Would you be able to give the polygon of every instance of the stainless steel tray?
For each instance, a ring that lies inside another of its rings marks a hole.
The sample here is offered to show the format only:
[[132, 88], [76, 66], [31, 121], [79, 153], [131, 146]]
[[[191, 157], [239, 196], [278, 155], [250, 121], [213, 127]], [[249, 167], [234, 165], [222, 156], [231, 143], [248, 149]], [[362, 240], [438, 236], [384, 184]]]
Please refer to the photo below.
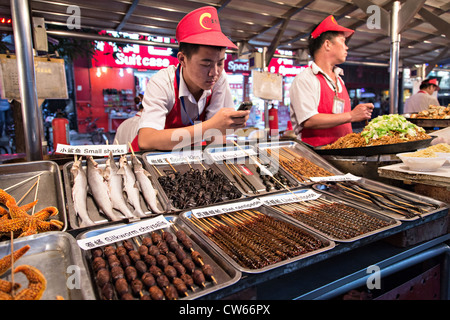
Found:
[[[258, 171], [259, 169], [255, 163], [256, 160], [245, 153], [239, 147], [219, 147], [217, 148], [210, 148], [206, 149], [206, 154], [211, 162], [214, 161], [213, 154], [219, 152], [230, 152], [232, 157], [235, 151], [240, 154], [235, 157], [227, 159], [222, 159], [214, 162], [215, 164], [228, 179], [233, 182], [236, 187], [245, 195], [249, 197], [259, 196], [266, 194], [283, 192], [286, 190], [276, 181], [271, 182], [272, 186], [268, 192]], [[270, 158], [263, 154], [259, 154], [258, 157], [262, 164], [271, 164], [274, 172], [279, 174], [287, 179], [290, 185], [289, 188], [294, 188], [299, 186], [299, 182], [288, 173], [276, 162], [274, 166]], [[253, 187], [248, 186], [243, 179], [239, 177], [235, 170], [236, 170], [247, 179], [248, 183]], [[236, 169], [234, 170], [231, 166], [232, 164]], [[280, 181], [278, 176], [278, 181]]]
[[335, 247], [335, 242], [331, 240], [300, 224], [287, 218], [286, 216], [273, 211], [270, 207], [264, 206], [260, 206], [254, 209], [266, 215], [274, 218], [278, 220], [286, 222], [300, 229], [304, 232], [318, 239], [322, 244], [322, 248], [303, 254], [293, 258], [289, 258], [273, 264], [257, 269], [253, 269], [243, 266], [238, 263], [228, 254], [209, 238], [191, 221], [192, 215], [192, 211], [185, 212], [180, 215], [182, 221], [186, 225], [205, 243], [222, 256], [235, 268], [243, 273], [254, 274], [258, 274], [298, 261], [329, 250]]
[[415, 216], [410, 218], [406, 217], [401, 214], [393, 212], [384, 208], [381, 208], [373, 204], [355, 197], [349, 197], [330, 188], [328, 184], [324, 184], [318, 183], [313, 185], [312, 187], [319, 192], [326, 194], [335, 198], [344, 199], [361, 207], [379, 212], [385, 215], [401, 221], [411, 221], [423, 218], [436, 213], [446, 210], [448, 211], [448, 206], [446, 203], [415, 193], [392, 186], [368, 179], [362, 178], [355, 183], [364, 187], [366, 187], [376, 191], [385, 192], [402, 197], [413, 203], [419, 201], [435, 206], [435, 208], [423, 213], [419, 216]]
[[[81, 229], [74, 207], [72, 196], [73, 177], [70, 171], [74, 163], [73, 161], [65, 164], [63, 168], [63, 173], [65, 184], [65, 191], [67, 200], [68, 212], [68, 217], [71, 229], [72, 230]], [[111, 222], [105, 215], [101, 214], [91, 194], [88, 191], [87, 204], [88, 214], [93, 221], [98, 225], [99, 225]], [[168, 200], [158, 187], [159, 185], [153, 175], [151, 179], [152, 184], [157, 191], [157, 199], [159, 204], [159, 208], [164, 212], [168, 212]], [[147, 208], [145, 201], [141, 193], [140, 197], [141, 201], [140, 202], [144, 212], [150, 217], [155, 215], [145, 208]], [[100, 168], [105, 168], [107, 158], [93, 158], [98, 163]], [[83, 162], [83, 169], [86, 170], [86, 159]], [[142, 163], [142, 158], [138, 155], [135, 156], [138, 158]], [[115, 157], [116, 164], [118, 165], [118, 157]], [[129, 219], [124, 217], [122, 221], [128, 221]], [[133, 209], [130, 204], [128, 204], [129, 208]], [[131, 164], [130, 159], [128, 156], [129, 163]], [[114, 211], [119, 213], [120, 212], [114, 209]]]
[[[175, 164], [163, 164], [153, 165], [148, 162], [147, 159], [148, 156], [155, 155], [152, 153], [144, 153], [143, 158], [146, 170], [150, 172], [152, 176], [156, 177], [160, 177], [162, 175], [166, 175], [166, 172], [173, 172], [173, 167], [178, 173], [183, 174], [191, 170], [198, 170], [202, 171], [211, 169], [216, 173], [222, 175], [222, 172], [217, 167], [214, 163], [207, 163], [206, 161]], [[202, 204], [188, 205], [184, 208], [178, 205], [174, 205], [164, 188], [158, 180], [158, 188], [161, 189], [165, 196], [168, 200], [170, 209], [169, 210], [170, 213], [178, 213], [191, 208], [195, 208], [204, 207], [210, 205], [215, 205], [236, 199], [229, 199], [212, 203], [206, 204]], [[205, 194], [208, 194], [210, 190], [205, 190]], [[225, 176], [228, 180], [231, 186], [232, 185], [231, 181]], [[238, 199], [244, 197], [243, 193]], [[166, 153], [169, 155], [171, 153]]]
[[35, 194], [38, 202], [34, 208], [36, 212], [49, 206], [53, 206], [57, 208], [59, 212], [57, 216], [51, 217], [64, 223], [62, 231], [67, 230], [68, 226], [66, 208], [61, 173], [56, 163], [51, 161], [35, 161], [33, 162], [26, 162], [14, 164], [8, 164], [0, 165], [0, 189], [4, 190], [18, 201], [23, 197], [38, 179], [37, 175], [39, 175], [39, 187], [35, 186], [22, 201], [21, 204], [25, 204], [35, 201]]
[[[176, 215], [165, 215], [164, 217], [167, 221], [172, 223], [179, 229], [185, 232], [188, 237], [192, 240], [194, 250], [199, 252], [201, 255], [205, 264], [210, 264], [214, 271], [214, 276], [216, 283], [207, 280], [205, 288], [194, 285], [195, 292], [188, 290], [189, 297], [180, 297], [180, 300], [190, 300], [197, 299], [210, 293], [220, 290], [237, 282], [241, 277], [241, 273], [230, 265], [223, 257], [213, 250], [194, 234], [191, 229], [186, 226]], [[92, 282], [96, 292], [97, 299], [101, 298], [99, 287], [97, 285], [95, 279], [95, 275], [90, 263], [92, 256], [90, 250], [86, 251], [83, 250], [83, 257], [85, 264], [89, 266], [88, 271]], [[99, 228], [81, 233], [77, 236], [77, 239], [83, 239], [87, 238], [122, 227], [123, 225], [118, 224], [110, 227]], [[134, 248], [137, 249], [138, 247], [134, 240], [137, 240], [141, 244], [141, 239], [139, 235], [138, 237], [131, 238]], [[175, 232], [170, 228], [164, 228], [161, 230], [172, 234], [176, 240]], [[142, 236], [148, 235], [147, 233]], [[120, 241], [116, 243], [122, 243]]]
[[[18, 260], [14, 262], [14, 267], [21, 265], [30, 265], [35, 267], [40, 270], [46, 279], [47, 283], [47, 287], [41, 299], [44, 300], [55, 300], [57, 296], [61, 296], [66, 300], [95, 300], [94, 290], [92, 286], [82, 259], [81, 249], [78, 246], [75, 240], [69, 233], [63, 232], [48, 232], [44, 234], [34, 235], [14, 240], [14, 251], [26, 245], [30, 245], [30, 249]], [[5, 242], [0, 245], [0, 258], [11, 253], [11, 247], [9, 242]], [[21, 272], [14, 275], [15, 282], [22, 284], [21, 289], [28, 286], [27, 280]], [[11, 271], [9, 270], [0, 278], [4, 280], [11, 281]]]
[[[295, 217], [285, 213], [281, 210], [274, 206], [270, 206], [271, 209], [280, 214], [285, 215], [291, 220], [300, 224], [308, 228], [313, 230], [317, 233], [322, 235], [333, 241], [338, 242], [353, 242], [373, 235], [396, 227], [402, 224], [397, 220], [386, 215], [381, 214], [374, 211], [365, 209], [365, 208], [349, 202], [329, 196], [326, 194], [321, 194], [320, 199], [324, 199], [329, 201], [335, 204], [340, 203], [350, 207], [361, 211], [369, 216], [380, 220], [389, 223], [389, 225], [355, 236], [350, 238], [340, 237], [336, 236], [329, 232], [322, 231], [318, 228], [312, 225], [307, 223], [300, 220]], [[294, 193], [299, 193], [304, 191], [300, 190], [294, 191]]]
[[[289, 148], [293, 152], [299, 156], [303, 157], [313, 163], [335, 175], [342, 175], [343, 173], [337, 169], [328, 162], [323, 158], [309, 148], [297, 142], [293, 141], [278, 141], [280, 142], [275, 142], [261, 143], [257, 144], [256, 147], [260, 153], [264, 153], [266, 149]], [[309, 179], [307, 182], [299, 181], [302, 185], [308, 185], [312, 183]], [[286, 170], [294, 179], [298, 180], [298, 179]], [[273, 156], [268, 157], [273, 159]]]

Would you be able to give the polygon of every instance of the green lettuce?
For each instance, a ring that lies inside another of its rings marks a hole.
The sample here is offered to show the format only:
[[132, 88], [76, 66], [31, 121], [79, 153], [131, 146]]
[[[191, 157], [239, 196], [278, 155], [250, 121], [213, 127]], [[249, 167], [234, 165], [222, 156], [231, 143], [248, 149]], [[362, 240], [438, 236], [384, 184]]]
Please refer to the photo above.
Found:
[[407, 121], [405, 117], [397, 114], [391, 114], [389, 115], [385, 115], [379, 116], [371, 121], [369, 123], [360, 134], [365, 138], [365, 142], [368, 143], [372, 139], [377, 139], [387, 135], [393, 136], [396, 132], [400, 133], [400, 138], [407, 140], [407, 136], [416, 136], [418, 132], [424, 132], [424, 129], [408, 121]]

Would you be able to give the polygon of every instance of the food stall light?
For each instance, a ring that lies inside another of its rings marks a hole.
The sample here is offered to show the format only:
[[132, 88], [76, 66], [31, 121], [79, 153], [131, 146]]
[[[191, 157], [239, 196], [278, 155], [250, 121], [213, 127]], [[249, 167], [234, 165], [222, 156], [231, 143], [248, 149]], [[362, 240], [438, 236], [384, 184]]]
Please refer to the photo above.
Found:
[[102, 74], [100, 68], [97, 68], [97, 72], [96, 73], [97, 77], [101, 77]]
[[101, 71], [105, 73], [107, 72], [107, 68], [105, 67], [101, 67]]
[[131, 69], [133, 68], [127, 68], [126, 70], [128, 74], [131, 74], [133, 70]]
[[124, 72], [122, 68], [119, 70], [119, 76], [122, 77], [124, 76]]

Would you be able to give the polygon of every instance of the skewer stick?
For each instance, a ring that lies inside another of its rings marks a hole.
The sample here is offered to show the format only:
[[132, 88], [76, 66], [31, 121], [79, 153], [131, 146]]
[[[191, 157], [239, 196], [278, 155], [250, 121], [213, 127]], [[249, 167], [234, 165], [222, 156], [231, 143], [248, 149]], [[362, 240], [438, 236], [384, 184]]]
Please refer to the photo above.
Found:
[[138, 248], [141, 244], [139, 244], [139, 243], [136, 237], [133, 238], [133, 239], [135, 242]]
[[135, 155], [134, 151], [130, 142], [128, 142], [130, 150], [131, 150], [133, 156], [135, 156]]
[[[40, 179], [40, 177], [39, 175], [37, 182], [35, 194], [34, 201], [38, 200], [37, 199], [38, 192]], [[35, 210], [35, 206], [33, 206], [32, 210], [32, 214], [30, 215], [34, 215]]]
[[157, 172], [160, 176], [163, 176], [161, 173], [154, 164], [152, 165], [153, 167]]
[[[32, 190], [38, 183], [39, 180], [38, 180], [28, 189], [28, 190], [22, 197], [18, 202], [17, 200], [17, 205], [19, 205], [23, 200]], [[40, 177], [39, 175], [38, 179], [40, 178]]]
[[188, 158], [186, 157], [185, 159], [187, 163], [190, 168], [190, 169], [194, 169], [193, 168], [190, 163]]
[[177, 172], [177, 170], [175, 169], [167, 158], [165, 158], [166, 163], [167, 162], [174, 172]]
[[199, 163], [203, 168], [205, 170], [207, 170], [205, 166], [203, 164], [201, 160]]
[[29, 181], [34, 179], [34, 178], [38, 177], [43, 174], [43, 173], [44, 172], [40, 173], [34, 176], [20, 182], [12, 186], [8, 187], [2, 190], [7, 191], [9, 190], [25, 183]]
[[14, 249], [13, 240], [14, 238], [13, 231], [10, 231], [11, 239], [11, 284], [12, 282], [11, 292], [13, 297], [15, 296], [14, 287], [14, 282], [15, 284], [14, 277]]

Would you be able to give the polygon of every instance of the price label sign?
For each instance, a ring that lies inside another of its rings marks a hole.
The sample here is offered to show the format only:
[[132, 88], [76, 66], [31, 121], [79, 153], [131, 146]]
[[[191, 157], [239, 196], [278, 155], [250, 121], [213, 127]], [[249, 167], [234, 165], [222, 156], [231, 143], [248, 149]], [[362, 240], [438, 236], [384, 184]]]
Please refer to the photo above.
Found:
[[192, 163], [201, 163], [204, 159], [203, 153], [200, 151], [192, 151], [188, 152], [176, 152], [157, 154], [147, 154], [147, 162], [152, 165], [166, 165], [169, 163], [173, 165]]
[[310, 189], [307, 190], [297, 191], [293, 193], [289, 193], [277, 195], [273, 195], [260, 198], [261, 201], [264, 205], [271, 206], [279, 205], [304, 201], [309, 201], [318, 199], [322, 195]]
[[243, 210], [251, 209], [259, 207], [263, 203], [258, 199], [251, 200], [253, 201], [238, 202], [230, 204], [215, 206], [199, 209], [193, 209], [191, 212], [194, 217], [199, 218], [203, 218], [222, 214], [232, 212]]
[[330, 182], [349, 181], [357, 181], [362, 179], [349, 173], [344, 175], [339, 175], [323, 177], [311, 177], [310, 180], [314, 182]]
[[112, 152], [113, 155], [120, 155], [127, 154], [128, 150], [127, 145], [91, 145], [75, 146], [62, 144], [58, 144], [55, 153], [65, 154], [87, 156], [108, 156]]
[[103, 246], [128, 239], [147, 233], [164, 228], [168, 228], [171, 224], [164, 218], [165, 217], [161, 215], [154, 218], [122, 227], [90, 237], [83, 239], [77, 240], [79, 247], [84, 250], [88, 250]]

